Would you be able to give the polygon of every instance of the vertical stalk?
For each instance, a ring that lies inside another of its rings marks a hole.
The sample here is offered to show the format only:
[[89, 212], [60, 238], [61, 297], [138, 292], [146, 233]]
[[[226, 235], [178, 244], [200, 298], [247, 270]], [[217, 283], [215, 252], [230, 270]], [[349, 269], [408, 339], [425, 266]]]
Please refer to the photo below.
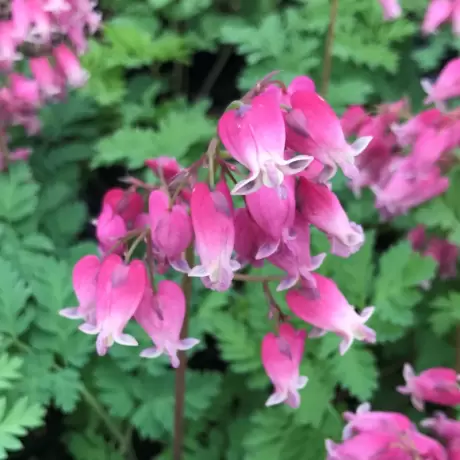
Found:
[[[182, 350], [178, 354], [180, 361], [179, 367], [176, 371], [175, 394], [174, 429], [173, 454], [173, 460], [181, 460], [183, 447], [184, 433], [184, 412], [185, 398], [186, 382], [185, 382], [187, 363], [187, 356]], [[185, 273], [182, 280], [182, 287], [186, 300], [186, 311], [181, 333], [181, 339], [186, 338], [188, 334], [189, 311], [191, 306], [192, 290], [192, 279]], [[188, 263], [191, 268], [194, 264], [194, 250], [192, 243], [187, 250], [186, 257]]]
[[455, 354], [455, 369], [458, 374], [460, 374], [460, 325], [456, 325], [456, 335]]
[[326, 97], [328, 89], [331, 76], [332, 66], [332, 50], [334, 39], [335, 26], [338, 12], [338, 0], [330, 0], [330, 16], [328, 29], [326, 38], [324, 55], [323, 62], [323, 70], [321, 82], [321, 93], [323, 97]]

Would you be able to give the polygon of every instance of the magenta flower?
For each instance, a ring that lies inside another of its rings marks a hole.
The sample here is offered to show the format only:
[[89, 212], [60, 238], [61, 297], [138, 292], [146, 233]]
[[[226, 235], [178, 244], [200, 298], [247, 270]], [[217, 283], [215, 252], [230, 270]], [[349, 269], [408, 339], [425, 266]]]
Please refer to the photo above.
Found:
[[99, 355], [105, 355], [114, 342], [127, 346], [137, 346], [136, 338], [122, 332], [136, 311], [143, 297], [147, 284], [147, 275], [145, 266], [140, 260], [134, 260], [128, 265], [124, 264], [121, 258], [115, 254], [111, 254], [104, 259], [101, 265], [98, 277], [96, 291], [96, 301], [95, 322], [85, 322], [78, 328], [84, 333], [97, 335], [96, 348]]
[[124, 190], [120, 188], [112, 188], [104, 194], [103, 205], [107, 204], [111, 207], [115, 214], [118, 214], [123, 220], [128, 228], [133, 228], [136, 220], [142, 212], [144, 208], [144, 201], [142, 195], [134, 191], [128, 190]]
[[63, 83], [62, 79], [56, 70], [52, 67], [48, 58], [43, 56], [31, 58], [29, 64], [32, 74], [40, 89], [40, 90], [46, 98], [54, 98], [63, 92]]
[[109, 204], [105, 204], [99, 217], [95, 220], [96, 230], [96, 236], [99, 243], [99, 249], [102, 254], [106, 253], [108, 251], [113, 250], [117, 253], [121, 253], [124, 249], [124, 245], [120, 243], [117, 247], [116, 245], [117, 241], [126, 235], [127, 231], [126, 225], [122, 217], [114, 212], [112, 208]]
[[176, 204], [169, 208], [169, 198], [162, 190], [156, 190], [151, 193], [149, 199], [149, 215], [152, 241], [155, 251], [160, 258], [166, 258], [170, 265], [176, 270], [181, 272], [188, 273], [190, 269], [187, 262], [184, 257], [184, 252], [191, 243], [193, 236], [192, 223], [189, 215], [184, 205]]
[[186, 300], [183, 292], [179, 285], [169, 280], [163, 280], [158, 283], [157, 293], [153, 293], [150, 287], [145, 290], [143, 298], [135, 314], [135, 319], [150, 337], [155, 345], [155, 347], [145, 349], [141, 352], [141, 356], [147, 358], [155, 358], [160, 356], [165, 353], [170, 357], [171, 365], [175, 368], [179, 367], [180, 362], [177, 354], [178, 350], [188, 350], [198, 344], [200, 340], [193, 338], [189, 338], [181, 339], [180, 336], [186, 310]]
[[237, 109], [230, 110], [223, 114], [218, 123], [218, 133], [224, 145], [232, 157], [247, 168], [250, 172], [249, 177], [239, 182], [232, 190], [232, 194], [246, 195], [257, 190], [263, 185], [273, 188], [278, 188], [283, 182], [285, 175], [293, 175], [305, 169], [313, 159], [309, 156], [297, 156], [289, 159], [285, 159], [285, 128], [283, 116], [280, 106], [280, 99], [275, 91], [266, 91], [258, 96], [254, 97], [250, 105], [244, 105]]
[[267, 374], [275, 387], [275, 392], [267, 399], [265, 406], [271, 406], [276, 405], [284, 402], [295, 409], [300, 406], [300, 396], [298, 391], [306, 386], [309, 378], [299, 375], [299, 367], [303, 354], [306, 335], [305, 331], [296, 330], [289, 324], [285, 323], [280, 326], [278, 337], [271, 333], [266, 334], [262, 341], [262, 363]]
[[312, 275], [312, 272], [320, 267], [327, 254], [323, 253], [311, 257], [310, 244], [310, 228], [309, 224], [300, 213], [296, 213], [293, 227], [290, 230], [290, 237], [283, 242], [275, 253], [269, 257], [269, 261], [286, 272], [286, 276], [277, 287], [277, 291], [281, 291], [289, 289], [296, 285], [300, 281], [300, 286], [307, 296], [317, 297], [316, 283], [315, 279]]
[[363, 403], [357, 408], [356, 413], [346, 411], [343, 416], [347, 423], [344, 428], [343, 435], [344, 440], [348, 439], [357, 434], [367, 432], [379, 432], [391, 434], [397, 434], [415, 430], [414, 424], [404, 415], [394, 412], [389, 412], [371, 411], [371, 407], [369, 403]]
[[99, 271], [101, 266], [101, 262], [97, 256], [93, 255], [87, 255], [80, 259], [75, 265], [73, 269], [72, 280], [73, 286], [78, 302], [78, 306], [66, 308], [59, 312], [61, 315], [70, 319], [84, 319], [86, 323], [95, 324], [96, 302], [96, 289]]
[[205, 183], [197, 183], [193, 190], [191, 200], [191, 215], [193, 227], [195, 234], [195, 245], [201, 264], [191, 269], [189, 276], [201, 278], [206, 287], [219, 291], [226, 291], [231, 285], [234, 271], [239, 269], [240, 265], [237, 261], [232, 259], [235, 237], [235, 231], [233, 211], [233, 206], [226, 193], [226, 186], [224, 182], [220, 182], [215, 190], [211, 192]]
[[453, 32], [456, 36], [460, 35], [460, 2], [457, 0], [431, 0], [426, 12], [422, 26], [423, 33], [428, 34], [434, 34], [442, 24], [450, 20], [452, 20]]
[[287, 133], [287, 146], [293, 150], [306, 155], [311, 155], [320, 161], [325, 167], [325, 171], [321, 181], [325, 182], [334, 176], [338, 165], [347, 177], [351, 178], [358, 174], [354, 158], [366, 149], [372, 138], [367, 136], [358, 139], [351, 145], [347, 143], [339, 119], [333, 110], [325, 100], [315, 92], [307, 91], [298, 91], [292, 95], [291, 100], [292, 110], [286, 115]]
[[421, 426], [429, 429], [435, 432], [437, 436], [442, 438], [447, 441], [455, 439], [460, 440], [460, 421], [448, 418], [443, 412], [438, 411], [435, 412], [433, 417], [425, 419], [421, 421]]
[[358, 251], [365, 241], [365, 237], [362, 227], [349, 220], [336, 195], [326, 185], [313, 183], [302, 177], [300, 177], [297, 190], [298, 206], [302, 215], [306, 220], [325, 233], [331, 243], [331, 253], [342, 257], [346, 257]]
[[294, 222], [295, 208], [295, 193], [294, 189], [295, 183], [294, 178], [287, 176], [278, 189], [271, 188], [264, 186], [245, 197], [246, 205], [249, 212], [253, 219], [258, 225], [262, 234], [262, 242], [255, 259], [263, 259], [268, 257], [274, 253], [278, 248], [282, 240], [288, 237], [287, 232]]
[[348, 302], [333, 281], [315, 272], [312, 276], [314, 277], [319, 294], [319, 298], [308, 298], [302, 295], [299, 291], [295, 290], [289, 291], [286, 296], [287, 303], [291, 311], [302, 320], [314, 326], [314, 330], [308, 335], [311, 337], [318, 337], [323, 335], [329, 331], [334, 333], [342, 338], [339, 348], [340, 354], [344, 354], [350, 347], [355, 339], [366, 342], [375, 343], [376, 339], [375, 331], [365, 325], [374, 312], [374, 307], [365, 307], [359, 315], [352, 306]]
[[402, 10], [398, 0], [379, 0], [380, 3], [383, 10], [385, 20], [390, 20], [395, 19], [401, 16], [402, 12]]
[[416, 375], [411, 365], [405, 363], [403, 373], [406, 384], [403, 386], [398, 386], [397, 391], [403, 394], [411, 396], [411, 401], [415, 408], [420, 411], [424, 411], [424, 403], [429, 402], [441, 405], [450, 406], [455, 406], [460, 404], [460, 397], [459, 378], [457, 374], [454, 370], [447, 368], [433, 368], [423, 371], [420, 375]]
[[460, 58], [453, 58], [442, 69], [438, 77], [434, 83], [427, 79], [422, 79], [421, 84], [427, 95], [424, 101], [425, 104], [429, 104], [434, 103], [440, 111], [445, 111], [444, 102], [449, 99], [460, 96]]
[[240, 208], [235, 211], [234, 223], [235, 227], [235, 241], [234, 248], [237, 255], [238, 262], [242, 265], [250, 264], [256, 267], [261, 267], [263, 264], [263, 260], [256, 259], [256, 257], [262, 244], [263, 235], [260, 228], [251, 216], [247, 208]]

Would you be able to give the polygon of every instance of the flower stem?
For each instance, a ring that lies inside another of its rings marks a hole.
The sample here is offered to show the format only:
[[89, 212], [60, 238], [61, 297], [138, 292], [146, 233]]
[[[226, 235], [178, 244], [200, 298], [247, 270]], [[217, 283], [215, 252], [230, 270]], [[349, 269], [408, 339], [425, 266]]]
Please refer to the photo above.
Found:
[[282, 275], [270, 275], [266, 276], [260, 275], [251, 275], [235, 273], [233, 277], [234, 279], [238, 281], [251, 282], [263, 282], [261, 283], [272, 281], [280, 281], [284, 278], [283, 277]]
[[338, 10], [338, 0], [330, 0], [330, 13], [329, 24], [326, 38], [324, 55], [323, 62], [323, 70], [321, 84], [321, 92], [322, 96], [326, 97], [328, 89], [331, 76], [332, 64], [332, 49], [333, 45], [335, 28]]
[[[185, 382], [187, 363], [187, 355], [182, 351], [179, 352], [180, 365], [176, 371], [175, 394], [174, 427], [173, 456], [173, 460], [182, 460], [182, 454], [184, 435], [184, 418], [185, 396], [186, 382]], [[186, 309], [185, 316], [181, 332], [181, 339], [186, 338], [188, 334], [189, 311], [191, 306], [192, 290], [192, 278], [188, 274], [184, 274], [182, 282], [182, 287], [186, 300]], [[191, 268], [194, 264], [194, 258], [193, 245], [190, 245], [186, 253], [186, 260]]]

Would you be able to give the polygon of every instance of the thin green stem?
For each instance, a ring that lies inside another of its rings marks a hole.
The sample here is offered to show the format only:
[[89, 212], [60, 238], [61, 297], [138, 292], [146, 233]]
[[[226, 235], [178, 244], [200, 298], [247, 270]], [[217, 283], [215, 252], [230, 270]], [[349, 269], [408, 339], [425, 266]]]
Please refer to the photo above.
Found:
[[137, 237], [134, 241], [129, 249], [126, 253], [125, 258], [125, 262], [128, 262], [131, 258], [134, 252], [137, 247], [145, 238], [148, 232], [148, 230], [143, 230]]
[[338, 10], [338, 0], [330, 0], [330, 15], [328, 29], [326, 38], [324, 55], [323, 64], [323, 70], [321, 84], [321, 94], [326, 97], [328, 89], [331, 76], [332, 66], [332, 56], [334, 37], [335, 27], [337, 18]]

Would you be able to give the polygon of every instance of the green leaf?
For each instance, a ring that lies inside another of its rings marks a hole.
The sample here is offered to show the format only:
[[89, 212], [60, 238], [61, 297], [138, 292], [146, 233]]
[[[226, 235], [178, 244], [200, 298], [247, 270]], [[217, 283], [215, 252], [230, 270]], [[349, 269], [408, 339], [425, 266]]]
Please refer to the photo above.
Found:
[[345, 388], [349, 390], [352, 395], [362, 401], [369, 401], [376, 390], [378, 386], [378, 370], [374, 356], [369, 350], [365, 349], [356, 342], [353, 345], [343, 356], [335, 355], [332, 360], [332, 364], [331, 368], [339, 383]]
[[14, 381], [18, 380], [21, 376], [20, 370], [23, 364], [23, 360], [21, 358], [3, 353], [0, 356], [0, 390], [4, 390], [10, 388], [13, 384]]
[[[380, 258], [379, 270], [375, 285], [374, 300], [373, 300], [376, 310], [368, 325], [377, 331], [377, 340], [382, 341], [394, 339], [398, 332], [402, 335], [406, 329], [412, 325], [414, 321], [413, 308], [423, 297], [420, 285], [425, 281], [431, 280], [435, 276], [436, 263], [432, 258], [423, 256], [413, 251], [408, 241], [403, 241], [392, 247]], [[393, 332], [386, 334], [386, 324], [393, 328]]]
[[16, 400], [9, 409], [7, 407], [6, 398], [2, 397], [0, 400], [0, 459], [8, 459], [7, 451], [17, 451], [22, 448], [22, 444], [19, 438], [26, 434], [28, 429], [35, 428], [41, 425], [45, 411], [39, 404], [30, 404], [27, 397], [22, 397]]
[[26, 331], [31, 323], [35, 315], [34, 308], [27, 304], [31, 292], [25, 282], [21, 279], [19, 274], [8, 261], [0, 258], [0, 279], [2, 280], [0, 284], [0, 331], [8, 335], [15, 337]]
[[70, 413], [74, 411], [76, 406], [80, 399], [80, 392], [82, 387], [80, 375], [77, 370], [68, 368], [58, 370], [51, 374], [48, 374], [46, 381], [57, 407], [66, 413]]
[[122, 454], [116, 451], [115, 447], [108, 443], [106, 439], [101, 435], [88, 431], [84, 433], [78, 432], [71, 432], [65, 435], [66, 446], [74, 459], [77, 460], [87, 460], [91, 459], [104, 460], [125, 460]]
[[460, 321], [460, 293], [456, 292], [450, 292], [444, 297], [435, 298], [430, 305], [434, 310], [434, 311], [430, 318], [430, 323], [432, 324], [433, 330], [438, 336], [443, 336], [450, 332]]
[[35, 183], [29, 166], [24, 162], [18, 162], [10, 165], [8, 172], [0, 175], [0, 218], [13, 223], [17, 222], [29, 216], [35, 211], [38, 201], [38, 194], [39, 186]]

